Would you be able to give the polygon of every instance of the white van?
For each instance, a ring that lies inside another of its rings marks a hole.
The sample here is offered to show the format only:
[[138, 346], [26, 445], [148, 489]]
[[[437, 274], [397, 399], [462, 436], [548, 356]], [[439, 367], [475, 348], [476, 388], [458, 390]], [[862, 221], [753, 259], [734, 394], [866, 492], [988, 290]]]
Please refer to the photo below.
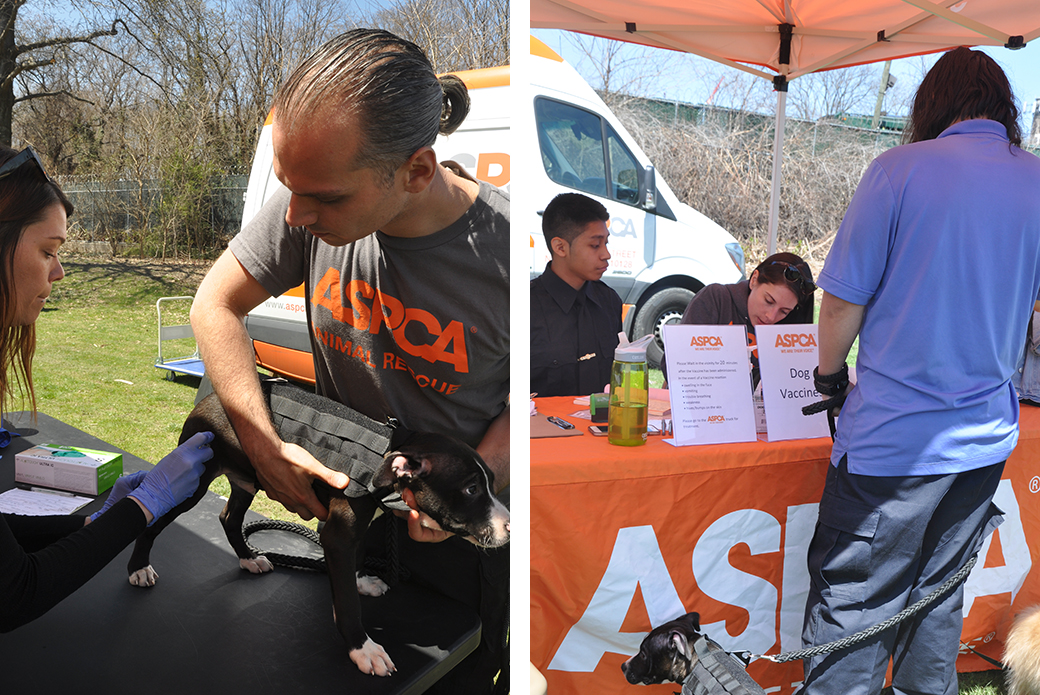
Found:
[[[457, 131], [451, 135], [438, 137], [434, 148], [440, 160], [454, 160], [475, 177], [507, 190], [510, 182], [510, 161], [507, 147], [509, 140], [509, 114], [507, 105], [509, 66], [454, 73], [465, 82], [470, 92], [471, 106], [469, 114]], [[269, 299], [249, 313], [245, 322], [255, 350], [258, 365], [295, 380], [314, 383], [314, 372], [302, 285], [277, 298]], [[269, 115], [260, 136], [247, 187], [242, 222], [243, 228], [281, 184], [273, 173], [273, 155], [271, 139], [271, 116]]]
[[[648, 362], [657, 368], [662, 353], [661, 326], [678, 320], [689, 301], [700, 288], [711, 283], [734, 283], [744, 278], [744, 254], [740, 245], [725, 229], [678, 200], [662, 179], [656, 177], [653, 165], [613, 113], [570, 65], [538, 39], [531, 37], [531, 78], [522, 107], [533, 107], [542, 166], [534, 181], [522, 183], [532, 187], [538, 210], [513, 211], [512, 219], [521, 221], [519, 228], [531, 230], [531, 278], [541, 274], [550, 258], [537, 216], [556, 194], [575, 191], [597, 198], [609, 211], [609, 250], [612, 257], [603, 281], [619, 293], [625, 306], [624, 328], [631, 339], [651, 333], [657, 338], [648, 348]], [[526, 135], [517, 138], [522, 146], [535, 143]]]

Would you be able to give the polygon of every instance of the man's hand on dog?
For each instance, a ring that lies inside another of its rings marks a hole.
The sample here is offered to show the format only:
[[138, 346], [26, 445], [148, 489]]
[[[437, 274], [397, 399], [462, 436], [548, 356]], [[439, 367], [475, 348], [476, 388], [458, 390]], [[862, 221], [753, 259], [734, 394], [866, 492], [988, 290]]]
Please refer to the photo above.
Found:
[[395, 511], [396, 516], [406, 518], [408, 527], [409, 538], [417, 542], [440, 543], [455, 534], [442, 530], [436, 521], [424, 513], [418, 510], [413, 491], [406, 488], [401, 493], [402, 499], [410, 508], [411, 512]]
[[329, 469], [316, 460], [309, 452], [295, 444], [282, 442], [280, 450], [277, 454], [266, 458], [262, 461], [254, 460], [253, 464], [262, 487], [269, 498], [282, 504], [289, 511], [298, 515], [306, 521], [316, 517], [321, 520], [327, 520], [329, 510], [320, 503], [311, 486], [313, 480], [318, 479], [337, 489], [345, 489], [350, 481], [345, 474]]

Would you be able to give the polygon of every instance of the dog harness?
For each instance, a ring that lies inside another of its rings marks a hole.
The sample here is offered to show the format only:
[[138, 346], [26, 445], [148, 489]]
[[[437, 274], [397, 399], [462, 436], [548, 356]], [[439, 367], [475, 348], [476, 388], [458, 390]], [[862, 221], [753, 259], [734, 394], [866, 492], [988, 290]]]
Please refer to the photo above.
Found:
[[276, 430], [284, 441], [299, 445], [327, 467], [346, 474], [351, 478], [344, 494], [349, 497], [359, 497], [371, 494], [376, 496], [384, 506], [405, 511], [409, 509], [393, 487], [376, 486], [375, 478], [392, 446], [408, 433], [392, 419], [385, 423], [380, 423], [342, 404], [279, 379], [271, 379], [263, 381], [263, 388], [268, 400]]
[[698, 635], [693, 644], [696, 659], [692, 665], [690, 673], [682, 684], [681, 695], [765, 695], [765, 691], [746, 673], [746, 663], [724, 650], [716, 643], [703, 635]]

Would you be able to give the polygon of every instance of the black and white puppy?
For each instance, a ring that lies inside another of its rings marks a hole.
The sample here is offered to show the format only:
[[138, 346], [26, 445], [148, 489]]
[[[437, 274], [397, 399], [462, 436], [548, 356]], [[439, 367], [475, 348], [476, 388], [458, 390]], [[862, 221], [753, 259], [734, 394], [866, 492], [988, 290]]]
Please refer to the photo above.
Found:
[[[359, 591], [369, 595], [380, 595], [388, 589], [379, 579], [357, 576], [363, 536], [386, 494], [407, 489], [413, 493], [417, 509], [433, 518], [441, 527], [481, 547], [492, 548], [507, 544], [510, 534], [508, 509], [493, 495], [494, 481], [493, 473], [474, 449], [453, 438], [437, 434], [415, 434], [386, 456], [373, 478], [375, 493], [352, 497], [317, 483], [314, 489], [330, 514], [320, 534], [332, 591], [335, 622], [349, 649], [350, 658], [362, 672], [386, 677], [396, 669], [383, 648], [368, 637], [361, 621]], [[215, 456], [208, 462], [196, 494], [155, 522], [138, 539], [128, 565], [130, 583], [139, 586], [154, 586], [158, 575], [150, 564], [150, 551], [157, 535], [180, 515], [196, 505], [216, 477], [226, 474], [232, 491], [219, 519], [242, 568], [258, 574], [274, 569], [271, 561], [250, 551], [242, 534], [243, 519], [260, 483], [215, 393], [202, 400], [187, 418], [180, 437], [181, 443], [200, 430], [214, 432], [212, 447]]]
[[692, 644], [700, 634], [699, 613], [691, 612], [677, 619], [668, 622], [651, 631], [643, 640], [638, 653], [622, 664], [622, 669], [629, 683], [647, 685], [669, 682], [683, 683], [690, 673], [695, 657]]

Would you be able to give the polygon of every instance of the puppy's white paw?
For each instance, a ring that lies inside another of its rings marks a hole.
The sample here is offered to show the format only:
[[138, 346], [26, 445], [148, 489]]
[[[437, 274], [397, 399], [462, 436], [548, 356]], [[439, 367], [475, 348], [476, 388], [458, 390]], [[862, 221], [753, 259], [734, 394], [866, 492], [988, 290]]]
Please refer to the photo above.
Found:
[[349, 656], [362, 673], [380, 676], [387, 676], [395, 672], [396, 668], [384, 649], [370, 638], [367, 638], [361, 649], [350, 650]]
[[155, 585], [157, 580], [158, 574], [151, 565], [149, 565], [129, 575], [129, 583], [135, 586], [146, 587], [150, 587]]
[[381, 596], [387, 592], [389, 588], [382, 580], [374, 576], [363, 576], [358, 574], [356, 578], [358, 594], [368, 596]]
[[239, 563], [241, 568], [255, 574], [260, 574], [272, 571], [275, 566], [264, 556], [260, 555], [253, 559], [248, 559], [240, 558]]

